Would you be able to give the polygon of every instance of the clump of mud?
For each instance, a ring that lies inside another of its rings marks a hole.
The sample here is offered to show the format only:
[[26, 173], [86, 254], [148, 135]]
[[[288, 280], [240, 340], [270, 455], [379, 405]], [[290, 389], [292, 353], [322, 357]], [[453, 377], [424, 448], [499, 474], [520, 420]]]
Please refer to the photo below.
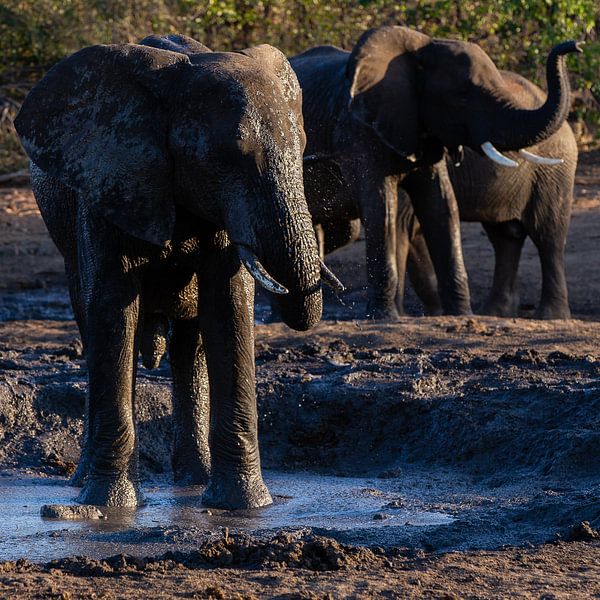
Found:
[[94, 520], [105, 519], [106, 517], [97, 506], [89, 505], [43, 505], [40, 510], [40, 516], [44, 518], [64, 520]]
[[[258, 569], [305, 569], [319, 572], [384, 565], [388, 562], [383, 550], [344, 545], [331, 538], [318, 536], [306, 531], [295, 532], [281, 531], [269, 540], [262, 540], [243, 534], [230, 535], [226, 530], [220, 539], [206, 541], [194, 552], [167, 552], [159, 556], [142, 558], [120, 554], [100, 560], [79, 556], [50, 561], [41, 567], [45, 570], [59, 570], [75, 576], [111, 576], [152, 571], [156, 572], [171, 571], [177, 568], [196, 569], [210, 567], [242, 567]], [[0, 572], [40, 568], [26, 561], [0, 563]]]

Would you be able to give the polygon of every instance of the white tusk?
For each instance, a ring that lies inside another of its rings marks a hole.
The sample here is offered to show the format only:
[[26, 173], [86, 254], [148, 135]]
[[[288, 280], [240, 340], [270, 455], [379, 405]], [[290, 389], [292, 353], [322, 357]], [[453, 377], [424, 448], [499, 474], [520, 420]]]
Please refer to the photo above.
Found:
[[542, 157], [528, 151], [522, 149], [518, 151], [520, 155], [527, 161], [535, 164], [552, 166], [562, 164], [565, 160], [558, 158], [554, 158]]
[[325, 264], [321, 259], [321, 270], [320, 272], [322, 281], [330, 286], [337, 294], [344, 292], [346, 288], [327, 266]]
[[518, 163], [514, 160], [510, 159], [502, 154], [494, 147], [492, 143], [488, 141], [482, 144], [481, 147], [484, 153], [493, 161], [503, 166], [515, 168], [518, 167]]
[[237, 246], [239, 257], [244, 266], [256, 281], [268, 291], [272, 293], [281, 295], [289, 293], [288, 289], [273, 279], [262, 265], [254, 253], [244, 246]]

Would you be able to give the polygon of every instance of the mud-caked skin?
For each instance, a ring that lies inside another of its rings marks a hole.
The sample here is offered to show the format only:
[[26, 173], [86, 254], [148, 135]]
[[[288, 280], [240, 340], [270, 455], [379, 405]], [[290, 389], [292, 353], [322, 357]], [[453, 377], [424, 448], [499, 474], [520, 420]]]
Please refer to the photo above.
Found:
[[272, 289], [287, 290], [276, 302], [286, 324], [303, 331], [319, 321], [322, 308], [319, 256], [303, 189], [302, 156], [305, 140], [302, 124], [300, 87], [284, 55], [267, 44], [235, 53], [215, 53], [185, 36], [152, 36], [141, 43], [88, 47], [57, 64], [31, 92], [14, 124], [32, 161], [32, 187], [51, 236], [64, 256], [73, 308], [84, 344], [89, 376], [86, 441], [74, 482], [83, 486], [78, 501], [88, 504], [128, 507], [140, 504], [135, 418], [135, 379], [139, 353], [147, 367], [157, 366], [168, 337], [174, 385], [174, 474], [180, 484], [208, 484], [204, 501], [212, 506], [233, 509], [268, 505], [272, 501], [262, 479], [257, 439], [253, 323], [254, 276]]
[[[322, 237], [321, 248], [334, 249], [356, 238], [356, 226], [350, 223], [360, 218], [365, 231], [368, 284], [368, 317], [394, 319], [402, 309], [397, 292], [403, 277], [396, 264], [406, 262], [408, 243], [397, 240], [398, 185], [410, 176], [406, 184], [414, 199], [414, 206], [437, 275], [442, 310], [448, 314], [469, 314], [471, 310], [467, 278], [462, 256], [458, 208], [443, 153], [456, 154], [462, 145], [478, 150], [487, 141], [500, 150], [515, 150], [535, 145], [555, 133], [562, 125], [569, 111], [569, 90], [564, 65], [564, 55], [578, 50], [572, 41], [554, 48], [548, 59], [548, 100], [538, 107], [522, 107], [489, 57], [474, 43], [434, 39], [406, 27], [387, 26], [365, 32], [350, 53], [331, 46], [316, 47], [290, 59], [303, 91], [303, 109], [307, 143], [305, 154], [305, 188], [310, 211]], [[434, 298], [430, 310], [437, 312]]]
[[[527, 235], [531, 238], [539, 253], [542, 276], [541, 298], [536, 311], [536, 318], [553, 319], [565, 319], [570, 317], [564, 262], [564, 253], [570, 220], [578, 152], [574, 135], [569, 125], [565, 122], [559, 130], [546, 140], [527, 150], [541, 156], [561, 158], [564, 162], [554, 165], [539, 165], [521, 160], [518, 153], [508, 153], [508, 157], [520, 163], [517, 168], [502, 167], [467, 149], [463, 160], [458, 164], [448, 160], [448, 167], [458, 203], [461, 221], [481, 221], [494, 248], [495, 264], [493, 283], [487, 300], [481, 311], [485, 314], [505, 317], [518, 315], [519, 301], [517, 272], [522, 248]], [[408, 270], [411, 281], [424, 283], [415, 290], [427, 306], [433, 306], [435, 311], [437, 291], [435, 274], [419, 229], [414, 226], [415, 216], [410, 202], [405, 202], [403, 217], [398, 219], [398, 243], [410, 244]], [[546, 96], [537, 86], [515, 73], [502, 71], [502, 77], [516, 104], [526, 109], [531, 109], [542, 105]], [[398, 273], [404, 273], [407, 264], [398, 262]], [[419, 198], [412, 197], [413, 202], [418, 204]], [[399, 296], [404, 291], [399, 287]]]

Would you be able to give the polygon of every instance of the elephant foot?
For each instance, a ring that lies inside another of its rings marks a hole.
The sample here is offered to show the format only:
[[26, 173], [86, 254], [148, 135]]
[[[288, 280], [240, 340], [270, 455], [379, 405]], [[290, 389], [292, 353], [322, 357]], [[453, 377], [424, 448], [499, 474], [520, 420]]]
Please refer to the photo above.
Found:
[[143, 496], [137, 483], [133, 482], [127, 475], [120, 475], [109, 477], [95, 477], [90, 475], [84, 485], [77, 499], [78, 503], [100, 506], [127, 508], [135, 508], [143, 503]]
[[376, 306], [369, 303], [367, 307], [366, 318], [371, 320], [389, 322], [399, 321], [400, 315], [395, 305]]
[[482, 315], [498, 317], [514, 317], [518, 315], [518, 311], [510, 306], [494, 304], [488, 304], [490, 305], [485, 305], [481, 312]]
[[260, 475], [249, 478], [243, 474], [236, 476], [230, 475], [224, 476], [213, 475], [202, 497], [202, 504], [209, 507], [232, 510], [264, 507], [272, 504], [272, 498]]
[[187, 452], [175, 451], [172, 460], [172, 465], [174, 481], [175, 485], [179, 486], [200, 485], [207, 485], [210, 479], [210, 460], [195, 452]]
[[442, 316], [443, 314], [443, 310], [440, 304], [436, 305], [431, 305], [433, 306], [424, 305], [424, 308], [423, 308], [425, 316]]
[[516, 294], [491, 294], [482, 310], [482, 314], [490, 316], [501, 317], [516, 317], [519, 313], [519, 296]]
[[571, 318], [571, 315], [569, 307], [562, 304], [558, 305], [542, 304], [537, 310], [535, 314], [535, 319], [549, 320], [560, 319], [562, 320]]
[[472, 316], [474, 314], [470, 305], [458, 305], [454, 306], [447, 306], [443, 308], [443, 314], [450, 316]]

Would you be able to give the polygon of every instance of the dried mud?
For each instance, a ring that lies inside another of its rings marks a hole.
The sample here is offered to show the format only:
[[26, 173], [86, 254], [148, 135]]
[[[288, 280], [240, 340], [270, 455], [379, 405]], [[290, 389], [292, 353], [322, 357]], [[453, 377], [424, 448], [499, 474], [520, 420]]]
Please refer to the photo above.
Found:
[[[91, 593], [135, 597], [184, 595], [201, 598], [261, 597], [495, 597], [513, 594], [524, 597], [582, 597], [600, 594], [599, 544], [600, 514], [600, 274], [597, 263], [600, 222], [600, 155], [583, 155], [566, 261], [573, 320], [542, 322], [527, 319], [404, 317], [392, 326], [356, 320], [365, 303], [362, 241], [331, 256], [328, 261], [350, 288], [342, 305], [330, 298], [326, 320], [308, 334], [295, 334], [279, 324], [258, 324], [256, 353], [261, 449], [266, 476], [280, 498], [273, 511], [250, 516], [193, 514], [196, 521], [166, 522], [161, 515], [154, 526], [140, 519], [121, 524], [110, 516], [92, 529], [51, 528], [22, 539], [23, 548], [52, 536], [54, 555], [35, 564], [22, 560], [0, 564], [0, 594], [30, 597], [89, 597]], [[6, 485], [21, 478], [62, 486], [73, 469], [79, 453], [86, 375], [76, 328], [71, 320], [60, 258], [49, 241], [27, 188], [0, 189], [0, 460]], [[168, 361], [154, 371], [139, 370], [138, 413], [142, 475], [157, 515], [169, 493], [170, 401]], [[475, 308], [483, 302], [493, 270], [492, 249], [477, 224], [464, 225], [465, 253]], [[535, 249], [526, 246], [522, 262], [521, 317], [532, 316], [539, 292], [539, 269]], [[58, 550], [86, 537], [104, 542], [84, 558], [68, 558]], [[303, 514], [294, 502], [304, 494], [321, 503], [319, 517]], [[446, 520], [411, 521], [410, 514], [447, 516]], [[343, 521], [340, 506], [364, 511]], [[417, 299], [409, 292], [408, 313], [419, 314]], [[265, 304], [258, 304], [258, 316], [266, 315]]]

